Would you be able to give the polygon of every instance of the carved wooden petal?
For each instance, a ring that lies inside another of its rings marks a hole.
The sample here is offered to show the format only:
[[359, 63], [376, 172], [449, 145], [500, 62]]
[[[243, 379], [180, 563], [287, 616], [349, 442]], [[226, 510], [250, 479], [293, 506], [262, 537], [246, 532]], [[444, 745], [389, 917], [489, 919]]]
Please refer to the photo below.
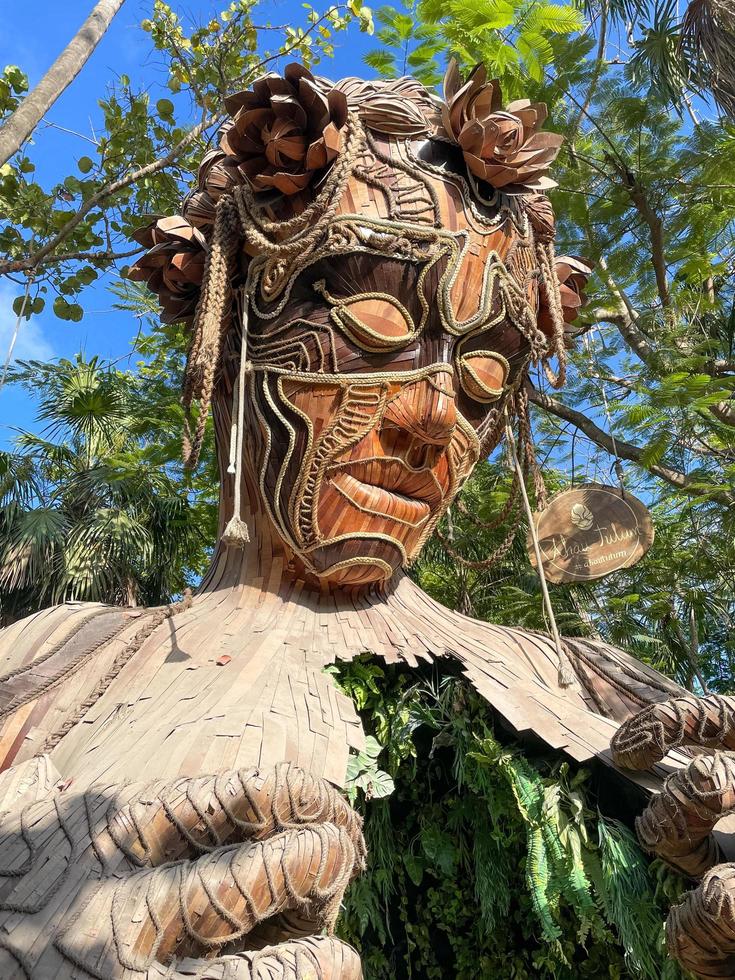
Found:
[[202, 279], [204, 264], [204, 252], [190, 252], [186, 253], [180, 252], [173, 256], [171, 263], [170, 277], [175, 280], [193, 283], [200, 284]]
[[560, 286], [560, 294], [562, 305], [563, 315], [565, 322], [570, 323], [574, 321], [578, 315], [579, 309], [583, 304], [585, 297], [562, 283]]
[[492, 83], [480, 89], [472, 100], [468, 109], [470, 117], [482, 118], [493, 112], [497, 101], [496, 93]]
[[231, 117], [236, 116], [239, 110], [245, 107], [249, 108], [253, 108], [259, 105], [259, 101], [255, 93], [248, 90], [245, 90], [234, 94], [225, 98], [225, 106], [226, 110]]
[[300, 129], [305, 129], [308, 123], [307, 114], [302, 106], [293, 95], [289, 96], [283, 95], [277, 95], [272, 98], [270, 104], [272, 110], [277, 118], [290, 120]]
[[342, 128], [345, 124], [347, 120], [348, 108], [347, 99], [344, 93], [337, 90], [333, 90], [328, 93], [327, 98], [331, 117], [333, 121], [338, 128]]
[[453, 98], [461, 86], [461, 77], [456, 59], [452, 58], [445, 73], [443, 84], [444, 98], [448, 101]]
[[323, 168], [338, 156], [341, 142], [340, 132], [331, 121], [325, 128], [322, 136], [313, 142], [308, 149], [305, 162], [306, 169], [313, 170]]
[[302, 130], [291, 120], [283, 119], [276, 119], [272, 126], [266, 127], [262, 131], [267, 158], [271, 164], [278, 167], [286, 165], [288, 161], [299, 161], [303, 159], [306, 147]]
[[309, 128], [313, 132], [320, 132], [329, 121], [329, 107], [326, 97], [307, 78], [302, 78], [299, 84], [299, 99], [305, 119], [308, 119]]
[[256, 97], [261, 104], [268, 102], [272, 96], [279, 95], [294, 96], [294, 89], [290, 82], [276, 73], [272, 72], [262, 77], [254, 82], [252, 88]]
[[215, 207], [214, 200], [207, 191], [195, 191], [186, 201], [184, 210], [187, 220], [195, 227], [205, 227], [213, 223], [215, 215]]

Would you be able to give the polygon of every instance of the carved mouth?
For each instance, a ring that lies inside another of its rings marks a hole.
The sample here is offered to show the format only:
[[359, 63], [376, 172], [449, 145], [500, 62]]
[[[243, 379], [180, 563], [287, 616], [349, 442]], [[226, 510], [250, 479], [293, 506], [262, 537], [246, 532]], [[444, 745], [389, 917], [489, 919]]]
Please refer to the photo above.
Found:
[[402, 461], [395, 459], [377, 459], [362, 461], [352, 461], [343, 468], [335, 467], [330, 474], [331, 481], [336, 490], [362, 511], [417, 528], [425, 524], [433, 512], [442, 502], [444, 494], [436, 477], [429, 469], [411, 470]]

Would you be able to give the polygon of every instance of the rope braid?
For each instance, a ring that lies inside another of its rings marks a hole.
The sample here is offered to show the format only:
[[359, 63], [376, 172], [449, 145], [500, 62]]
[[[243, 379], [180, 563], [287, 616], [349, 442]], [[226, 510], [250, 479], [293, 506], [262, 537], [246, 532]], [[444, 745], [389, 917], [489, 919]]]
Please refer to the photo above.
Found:
[[[565, 327], [559, 283], [556, 268], [553, 242], [543, 242], [535, 241], [535, 251], [539, 272], [539, 280], [553, 324], [553, 332], [549, 349], [543, 360], [544, 371], [552, 387], [556, 389], [562, 388], [566, 381], [567, 361], [565, 342]], [[558, 361], [558, 372], [554, 372], [547, 359], [554, 354]]]
[[532, 474], [533, 479], [537, 510], [544, 510], [548, 503], [547, 491], [542, 472], [537, 460], [530, 418], [528, 391], [524, 384], [515, 392], [514, 403], [515, 411], [518, 422], [518, 434], [524, 471], [526, 475]]
[[[241, 241], [238, 214], [232, 197], [225, 195], [217, 201], [212, 243], [206, 260], [202, 292], [197, 308], [193, 328], [193, 335], [187, 358], [182, 398], [185, 414], [183, 441], [184, 468], [191, 470], [196, 467], [201, 451], [216, 374], [219, 366], [222, 339], [229, 325], [229, 307], [232, 296], [232, 279], [236, 254]], [[194, 397], [199, 398], [199, 412], [193, 436], [191, 431], [190, 410]]]

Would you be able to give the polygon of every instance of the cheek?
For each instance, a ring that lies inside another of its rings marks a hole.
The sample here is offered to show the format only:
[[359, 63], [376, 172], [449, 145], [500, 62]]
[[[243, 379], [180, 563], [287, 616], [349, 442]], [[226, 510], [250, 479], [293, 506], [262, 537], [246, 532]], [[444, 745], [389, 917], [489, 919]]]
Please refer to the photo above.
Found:
[[290, 380], [285, 380], [282, 385], [283, 395], [293, 408], [306, 419], [311, 430], [313, 440], [318, 439], [324, 428], [329, 426], [338, 411], [341, 398], [341, 389], [336, 385], [316, 385]]

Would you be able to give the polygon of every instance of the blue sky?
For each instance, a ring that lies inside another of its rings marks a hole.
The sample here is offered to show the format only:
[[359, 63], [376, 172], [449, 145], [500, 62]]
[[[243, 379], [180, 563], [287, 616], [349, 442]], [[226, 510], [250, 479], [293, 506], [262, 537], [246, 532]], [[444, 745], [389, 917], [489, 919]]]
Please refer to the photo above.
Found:
[[[47, 188], [76, 170], [76, 160], [92, 148], [83, 139], [100, 126], [101, 114], [97, 101], [114, 78], [123, 73], [142, 86], [159, 87], [162, 73], [147, 35], [138, 27], [142, 20], [151, 16], [152, 2], [127, 1], [78, 77], [49, 111], [45, 120], [53, 125], [40, 125], [31, 154], [37, 168], [36, 177]], [[16, 357], [47, 359], [63, 356], [70, 357], [80, 350], [107, 358], [127, 358], [138, 327], [132, 316], [113, 309], [113, 299], [103, 279], [81, 295], [86, 314], [79, 324], [57, 319], [50, 309], [28, 321], [23, 321], [15, 349]], [[66, 0], [62, 3], [45, 0], [0, 0], [0, 66], [17, 63], [28, 75], [33, 86], [65, 46], [93, 7], [94, 0]], [[16, 427], [34, 429], [35, 402], [28, 394], [8, 384], [0, 392], [0, 447], [6, 448]], [[335, 58], [319, 67], [319, 72], [334, 77], [363, 73], [362, 57], [376, 42], [354, 29], [335, 38]], [[304, 24], [304, 11], [300, 0], [271, 0], [256, 7], [253, 16], [255, 23]], [[0, 371], [16, 324], [11, 302], [23, 290], [0, 279]], [[190, 0], [185, 4], [168, 0], [179, 14], [204, 23], [224, 5], [204, 0]], [[329, 6], [314, 0], [316, 9]], [[73, 130], [78, 136], [61, 130]]]

